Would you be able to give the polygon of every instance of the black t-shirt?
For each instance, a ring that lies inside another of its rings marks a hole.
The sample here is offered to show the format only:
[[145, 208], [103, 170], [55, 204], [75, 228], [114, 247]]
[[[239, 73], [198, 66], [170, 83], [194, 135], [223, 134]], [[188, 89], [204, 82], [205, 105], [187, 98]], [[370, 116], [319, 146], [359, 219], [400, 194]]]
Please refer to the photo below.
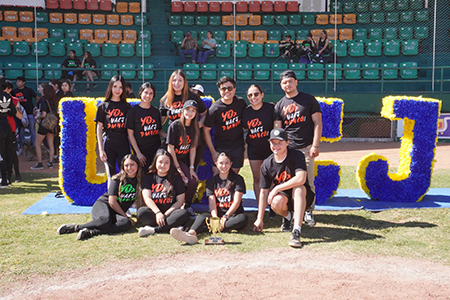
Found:
[[180, 121], [176, 120], [169, 126], [167, 134], [167, 138], [166, 140], [168, 145], [173, 145], [178, 160], [182, 159], [188, 156], [192, 145], [192, 143], [195, 139], [195, 131], [194, 126], [185, 126], [186, 132], [186, 145], [183, 145], [184, 139], [183, 141], [183, 136], [182, 131], [180, 127]]
[[[107, 193], [103, 194], [97, 201], [101, 201], [107, 203], [108, 203], [108, 196], [117, 196], [117, 201], [124, 212], [128, 210], [136, 200], [137, 178], [125, 178], [125, 182], [120, 185], [120, 180], [117, 178], [110, 181], [110, 185]], [[119, 191], [119, 185], [120, 187], [120, 194]]]
[[83, 68], [89, 69], [90, 68], [97, 68], [97, 65], [95, 60], [93, 59], [89, 60], [91, 61], [86, 61], [85, 60], [84, 65], [80, 66]]
[[[47, 113], [52, 112], [56, 113], [56, 109], [54, 104], [51, 100], [47, 100], [43, 97], [42, 97], [37, 101], [36, 106], [40, 111], [41, 113], [45, 111]], [[49, 106], [50, 104], [50, 108]]]
[[161, 142], [159, 132], [161, 129], [161, 119], [160, 114], [158, 109], [152, 106], [149, 108], [143, 108], [138, 105], [136, 105], [128, 111], [126, 123], [126, 128], [134, 130], [134, 136], [138, 145], [140, 150], [147, 149], [156, 149], [160, 146]]
[[[230, 170], [227, 180], [222, 180], [219, 175], [219, 174], [207, 180], [206, 185], [206, 193], [207, 197], [214, 195], [216, 200], [216, 205], [219, 215], [226, 213], [233, 203], [234, 197], [235, 192], [239, 192], [246, 193], [246, 188], [245, 183], [243, 177], [238, 174], [236, 174]], [[242, 206], [242, 200], [235, 213], [236, 214], [245, 212]], [[229, 184], [230, 181], [233, 184]]]
[[321, 112], [320, 105], [314, 96], [301, 92], [293, 98], [283, 97], [275, 106], [275, 120], [282, 120], [282, 127], [286, 130], [289, 141], [289, 147], [295, 149], [307, 147], [312, 144], [314, 132], [314, 123], [311, 117], [315, 112]]
[[172, 181], [170, 184], [171, 188], [167, 191], [167, 186], [169, 185], [167, 177], [161, 177], [156, 174], [158, 173], [150, 173], [145, 176], [142, 182], [142, 189], [150, 190], [151, 194], [151, 198], [155, 203], [163, 214], [165, 212], [176, 202], [176, 197], [181, 194], [185, 193], [185, 187], [183, 182], [180, 176], [176, 175], [172, 177]]
[[215, 126], [215, 140], [216, 148], [227, 149], [236, 149], [244, 146], [242, 119], [243, 110], [247, 105], [243, 98], [235, 96], [232, 103], [228, 105], [224, 103], [220, 99], [212, 104], [208, 110], [205, 120], [204, 125], [208, 127]]
[[[172, 106], [170, 107], [166, 106], [165, 101], [165, 97], [162, 98], [160, 104], [160, 110], [161, 116], [169, 118], [169, 124], [181, 117], [181, 114], [184, 103], [182, 101], [182, 95], [175, 95], [173, 101]], [[198, 113], [200, 114], [206, 111], [206, 107], [204, 103], [201, 99], [200, 96], [190, 91], [189, 92], [189, 96], [187, 100], [196, 100], [198, 107]]]
[[65, 93], [63, 91], [62, 96], [63, 97], [74, 97], [73, 93], [70, 91], [69, 91]]
[[249, 148], [256, 149], [260, 151], [265, 153], [270, 152], [269, 137], [270, 132], [273, 128], [274, 116], [274, 104], [264, 102], [262, 107], [258, 110], [254, 110], [251, 105], [247, 106], [244, 110], [242, 119], [244, 128], [248, 129], [247, 137], [246, 138], [246, 142]]
[[10, 95], [1, 91], [0, 92], [0, 123], [3, 124], [8, 124], [7, 116], [12, 117], [16, 114], [16, 109], [14, 105], [13, 101]]
[[110, 100], [104, 101], [98, 106], [95, 121], [103, 123], [104, 126], [103, 129], [105, 133], [108, 138], [127, 138], [126, 119], [127, 114], [131, 106], [130, 104], [122, 101], [116, 102]]
[[62, 64], [62, 67], [71, 69], [75, 69], [79, 67], [81, 63], [79, 59], [78, 58], [72, 59], [69, 57], [65, 59]]
[[33, 113], [33, 109], [34, 107], [33, 102], [33, 98], [36, 98], [36, 94], [33, 89], [32, 89], [28, 87], [25, 87], [22, 89], [17, 88], [12, 91], [11, 95], [15, 97], [19, 98], [20, 104], [24, 107], [27, 114], [28, 115], [34, 114]]

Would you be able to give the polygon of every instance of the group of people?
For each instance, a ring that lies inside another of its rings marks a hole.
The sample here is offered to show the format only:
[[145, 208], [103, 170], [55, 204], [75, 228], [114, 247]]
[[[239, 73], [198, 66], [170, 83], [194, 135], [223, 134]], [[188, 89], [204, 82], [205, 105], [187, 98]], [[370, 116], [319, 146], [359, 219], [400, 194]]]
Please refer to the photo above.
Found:
[[[252, 84], [247, 91], [249, 105], [240, 97], [236, 95], [236, 83], [233, 78], [223, 77], [216, 83], [221, 97], [208, 108], [197, 93], [200, 88], [190, 89], [183, 70], [176, 70], [171, 74], [166, 92], [160, 100], [159, 109], [151, 105], [156, 93], [155, 88], [151, 83], [144, 83], [139, 90], [140, 103], [132, 107], [127, 103], [123, 76], [114, 76], [110, 81], [104, 100], [98, 107], [96, 118], [97, 126], [97, 138], [100, 158], [106, 165], [110, 178], [107, 192], [96, 201], [92, 210], [92, 221], [84, 225], [64, 224], [58, 228], [58, 234], [78, 232], [77, 239], [85, 239], [100, 234], [123, 232], [135, 225], [135, 220], [126, 212], [134, 203], [137, 208], [137, 218], [144, 225], [138, 229], [139, 236], [143, 237], [157, 233], [169, 233], [176, 239], [191, 244], [198, 243], [197, 235], [206, 229], [206, 217], [220, 217], [222, 230], [240, 230], [247, 226], [248, 218], [244, 213], [242, 198], [246, 191], [245, 181], [239, 173], [244, 163], [245, 140], [254, 182], [254, 189], [259, 205], [258, 217], [254, 223], [254, 231], [262, 231], [264, 214], [268, 203], [275, 214], [283, 216], [281, 231], [291, 231], [291, 239], [289, 243], [292, 247], [301, 247], [300, 234], [303, 221], [312, 227], [315, 223], [312, 212], [314, 208], [314, 159], [319, 153], [319, 144], [322, 128], [320, 105], [314, 97], [296, 90], [298, 82], [294, 72], [289, 70], [281, 73], [280, 84], [286, 95], [276, 104], [263, 102], [264, 94], [260, 85]], [[213, 175], [206, 183], [206, 193], [209, 203], [209, 213], [197, 215], [193, 212], [191, 205], [198, 183], [196, 170], [206, 146], [209, 148], [214, 162]], [[167, 133], [162, 130], [162, 125], [167, 119], [169, 123]], [[188, 228], [188, 221], [194, 218], [193, 224]], [[248, 132], [244, 142], [244, 128]], [[116, 175], [116, 164], [121, 168]]]
[[181, 48], [180, 53], [181, 65], [184, 65], [186, 62], [186, 55], [191, 55], [191, 63], [205, 64], [208, 57], [214, 55], [216, 46], [216, 41], [213, 37], [213, 31], [208, 31], [200, 46], [198, 45], [198, 41], [193, 37], [191, 31], [186, 31], [186, 32], [180, 46]]
[[[86, 85], [86, 92], [90, 92], [90, 82], [93, 82], [97, 75], [95, 68], [97, 68], [97, 62], [92, 58], [92, 54], [88, 51], [84, 52], [82, 61], [77, 58], [75, 50], [69, 50], [69, 57], [65, 58], [61, 66], [63, 68], [62, 73], [62, 79], [71, 81], [70, 90], [74, 92], [76, 91], [75, 86], [75, 82], [80, 78], [85, 77], [88, 83]], [[94, 88], [98, 85], [94, 84]], [[78, 70], [81, 68], [82, 70]]]
[[320, 36], [317, 41], [314, 40], [312, 34], [310, 33], [307, 34], [307, 38], [301, 44], [297, 44], [288, 33], [285, 37], [285, 40], [282, 40], [279, 44], [279, 49], [280, 47], [282, 57], [289, 59], [291, 63], [295, 62], [299, 62], [307, 64], [316, 62], [320, 63], [324, 63], [324, 56], [331, 53], [331, 45], [326, 31], [324, 29], [320, 34]]

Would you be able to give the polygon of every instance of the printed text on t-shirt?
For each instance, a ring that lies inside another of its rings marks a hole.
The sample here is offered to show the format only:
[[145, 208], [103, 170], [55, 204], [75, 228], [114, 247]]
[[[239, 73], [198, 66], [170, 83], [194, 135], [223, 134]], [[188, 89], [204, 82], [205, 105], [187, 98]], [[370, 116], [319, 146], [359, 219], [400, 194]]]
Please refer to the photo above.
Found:
[[225, 125], [222, 126], [222, 130], [225, 131], [238, 126], [241, 122], [238, 115], [234, 110], [231, 109], [221, 114], [223, 122]]
[[141, 137], [148, 136], [158, 135], [158, 130], [156, 120], [154, 120], [151, 116], [147, 116], [144, 118], [140, 118], [141, 124], [141, 125], [143, 128], [143, 132], [140, 132]]
[[229, 190], [225, 188], [219, 188], [214, 190], [214, 194], [216, 197], [218, 203], [216, 205], [219, 207], [224, 208], [228, 208], [232, 206], [233, 201], [231, 201], [231, 195]]
[[293, 103], [289, 105], [282, 108], [284, 116], [285, 116], [285, 120], [284, 122], [286, 126], [293, 125], [291, 124], [301, 123], [306, 121], [306, 116], [301, 116], [300, 113], [298, 106]]
[[255, 139], [264, 137], [268, 136], [268, 131], [264, 131], [263, 129], [262, 122], [257, 118], [256, 118], [247, 122], [247, 126], [249, 130], [249, 138], [251, 139]]
[[108, 129], [119, 128], [125, 128], [125, 117], [123, 112], [119, 109], [113, 109], [107, 111], [109, 120], [109, 124], [107, 126]]

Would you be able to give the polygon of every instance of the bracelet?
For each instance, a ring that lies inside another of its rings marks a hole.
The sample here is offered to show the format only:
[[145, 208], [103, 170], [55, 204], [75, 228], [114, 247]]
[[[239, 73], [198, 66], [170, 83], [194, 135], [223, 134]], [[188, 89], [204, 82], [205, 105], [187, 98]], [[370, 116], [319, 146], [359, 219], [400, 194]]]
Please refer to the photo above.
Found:
[[181, 168], [180, 165], [176, 167], [176, 169], [180, 169]]
[[229, 218], [227, 214], [226, 214], [221, 217], [223, 217], [228, 220], [228, 218]]
[[163, 213], [160, 211], [156, 212], [155, 215], [157, 215], [159, 213]]
[[188, 167], [191, 169], [195, 169], [195, 167], [193, 166]]
[[312, 145], [312, 147], [319, 148], [319, 146]]

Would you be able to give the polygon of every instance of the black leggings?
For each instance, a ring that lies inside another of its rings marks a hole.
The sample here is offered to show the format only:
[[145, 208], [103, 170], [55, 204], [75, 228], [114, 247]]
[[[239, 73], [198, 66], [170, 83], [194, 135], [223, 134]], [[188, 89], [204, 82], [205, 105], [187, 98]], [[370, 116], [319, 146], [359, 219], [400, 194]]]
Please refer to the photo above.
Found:
[[2, 184], [5, 185], [7, 184], [8, 174], [7, 174], [9, 167], [12, 163], [12, 161], [8, 159], [8, 150], [12, 147], [13, 139], [13, 134], [10, 126], [7, 122], [7, 120], [2, 120], [0, 124], [0, 154], [3, 160], [0, 163], [0, 168], [2, 180]]
[[175, 209], [165, 220], [165, 224], [163, 227], [159, 226], [156, 222], [156, 216], [152, 210], [149, 207], [145, 206], [139, 208], [137, 212], [137, 217], [144, 225], [148, 225], [155, 228], [156, 233], [168, 233], [171, 228], [182, 226], [188, 221], [190, 217], [188, 211], [184, 209]]
[[8, 172], [8, 176], [11, 181], [12, 172], [12, 168], [14, 167], [15, 179], [17, 180], [21, 178], [19, 167], [19, 163], [16, 151], [17, 147], [16, 137], [15, 136], [13, 132], [12, 139], [13, 137], [12, 142], [9, 146], [7, 152], [7, 157], [8, 165], [7, 163]]
[[102, 201], [97, 200], [94, 204], [91, 213], [93, 220], [85, 224], [79, 225], [77, 227], [77, 231], [85, 228], [90, 229], [96, 230], [98, 234], [118, 233], [127, 231], [131, 226], [131, 222], [128, 218], [118, 214], [106, 203]]
[[125, 155], [130, 154], [130, 148], [128, 140], [126, 138], [124, 139], [115, 138], [115, 139], [106, 138], [104, 142], [104, 150], [107, 156], [108, 167], [110, 172], [110, 176], [116, 175], [116, 164], [120, 165], [122, 159]]
[[[235, 229], [235, 230], [239, 230], [247, 226], [248, 222], [248, 217], [244, 214], [246, 213], [240, 213], [232, 215], [225, 223], [224, 230], [225, 231], [229, 231]], [[212, 214], [208, 213], [203, 213], [196, 218], [193, 224], [190, 229], [195, 231], [198, 234], [206, 230], [207, 230], [206, 222], [205, 221], [207, 217], [210, 218]], [[224, 215], [219, 213], [219, 216]]]

